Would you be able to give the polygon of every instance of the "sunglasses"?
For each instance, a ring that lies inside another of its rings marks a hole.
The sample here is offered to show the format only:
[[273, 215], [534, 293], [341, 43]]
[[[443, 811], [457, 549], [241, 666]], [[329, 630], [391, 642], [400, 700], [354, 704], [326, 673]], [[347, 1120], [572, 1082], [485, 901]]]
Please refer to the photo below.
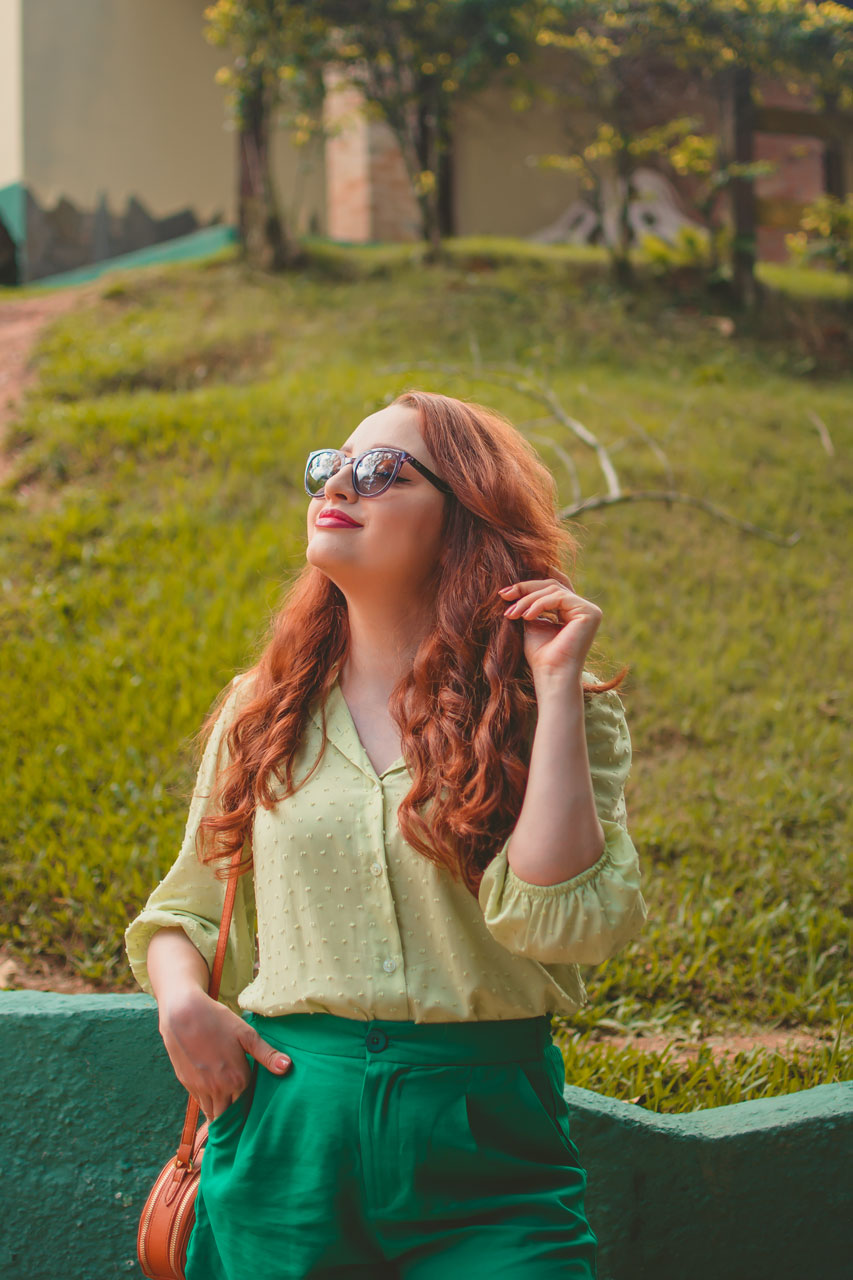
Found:
[[320, 497], [324, 495], [325, 485], [329, 478], [349, 463], [353, 463], [353, 487], [360, 496], [373, 497], [385, 492], [394, 482], [404, 462], [408, 462], [421, 474], [441, 491], [451, 495], [454, 490], [406, 450], [388, 447], [375, 447], [351, 458], [338, 449], [330, 448], [315, 450], [309, 454], [304, 477], [304, 487], [310, 497]]

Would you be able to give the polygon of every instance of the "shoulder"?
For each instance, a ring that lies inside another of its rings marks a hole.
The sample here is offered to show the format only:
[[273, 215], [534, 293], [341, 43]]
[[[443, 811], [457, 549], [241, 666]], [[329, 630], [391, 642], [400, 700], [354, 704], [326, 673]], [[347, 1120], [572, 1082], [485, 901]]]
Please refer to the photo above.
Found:
[[213, 707], [214, 723], [211, 733], [212, 737], [221, 738], [247, 703], [251, 700], [256, 682], [254, 669], [233, 676], [230, 682], [220, 690]]
[[223, 705], [228, 706], [236, 712], [248, 703], [254, 695], [257, 681], [257, 672], [255, 667], [244, 672], [238, 673], [234, 676], [227, 687]]

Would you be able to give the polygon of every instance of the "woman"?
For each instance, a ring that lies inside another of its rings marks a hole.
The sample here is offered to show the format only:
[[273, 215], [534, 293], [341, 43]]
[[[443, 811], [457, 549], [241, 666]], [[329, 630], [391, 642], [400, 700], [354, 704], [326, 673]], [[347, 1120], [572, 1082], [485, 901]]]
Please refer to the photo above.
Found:
[[[632, 749], [615, 681], [596, 684], [583, 667], [602, 615], [555, 565], [577, 545], [557, 520], [554, 480], [513, 424], [481, 405], [412, 390], [362, 421], [339, 450], [320, 439], [306, 466], [308, 563], [277, 613], [257, 664], [232, 682], [203, 726], [209, 732], [179, 858], [125, 932], [129, 962], [140, 985], [158, 1000], [160, 1032], [176, 1074], [211, 1121], [185, 1268], [188, 1280], [505, 1277], [514, 1280], [588, 1280], [595, 1275], [596, 1239], [584, 1212], [585, 1173], [570, 1135], [561, 1052], [551, 1038], [551, 1014], [569, 1015], [588, 1001], [577, 964], [600, 964], [640, 930], [647, 915], [623, 802]], [[231, 855], [245, 847], [219, 1000], [206, 996]]]

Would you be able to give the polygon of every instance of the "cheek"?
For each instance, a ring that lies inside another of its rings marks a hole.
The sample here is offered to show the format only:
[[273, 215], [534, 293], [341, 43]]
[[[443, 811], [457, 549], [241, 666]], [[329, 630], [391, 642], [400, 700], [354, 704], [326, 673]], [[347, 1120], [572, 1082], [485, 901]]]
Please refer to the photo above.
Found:
[[440, 512], [437, 516], [432, 508], [420, 512], [416, 518], [397, 531], [396, 540], [400, 545], [405, 547], [406, 555], [413, 562], [428, 568], [432, 566], [442, 546], [442, 537], [443, 521]]

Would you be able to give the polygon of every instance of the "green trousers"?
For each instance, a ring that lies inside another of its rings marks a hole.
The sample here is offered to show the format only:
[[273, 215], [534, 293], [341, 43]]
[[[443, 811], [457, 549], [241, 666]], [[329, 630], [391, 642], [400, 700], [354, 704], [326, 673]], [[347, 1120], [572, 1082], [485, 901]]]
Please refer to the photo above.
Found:
[[270, 1017], [248, 1012], [246, 1019], [266, 1041], [286, 1051], [293, 1061], [288, 1073], [276, 1075], [246, 1055], [253, 1075], [244, 1093], [210, 1124], [186, 1260], [186, 1280], [530, 1280], [595, 1280], [597, 1240], [583, 1210], [587, 1177], [570, 1136], [562, 1055], [551, 1039], [550, 1018], [440, 1023], [349, 1019], [323, 1013]]

